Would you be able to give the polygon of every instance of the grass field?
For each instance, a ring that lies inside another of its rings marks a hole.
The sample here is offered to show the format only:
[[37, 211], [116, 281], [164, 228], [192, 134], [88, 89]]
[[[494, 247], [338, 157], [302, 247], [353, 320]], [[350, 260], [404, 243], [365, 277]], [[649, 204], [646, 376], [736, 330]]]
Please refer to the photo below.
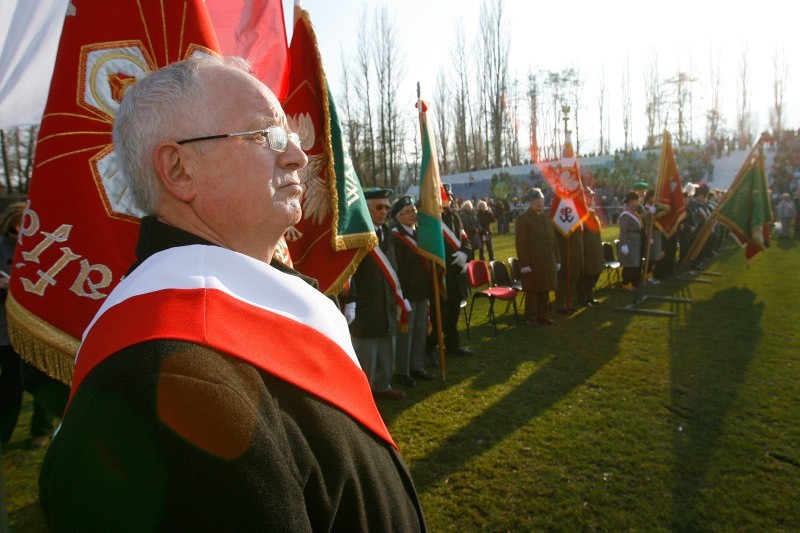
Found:
[[[447, 383], [420, 382], [404, 401], [378, 404], [413, 474], [432, 531], [628, 530], [775, 531], [800, 529], [800, 304], [800, 241], [780, 241], [747, 264], [742, 251], [730, 242], [709, 269], [721, 276], [702, 276], [711, 282], [667, 281], [647, 289], [648, 294], [691, 298], [691, 304], [647, 301], [640, 307], [673, 311], [674, 317], [660, 317], [614, 311], [632, 301], [632, 295], [615, 288], [599, 291], [600, 304], [568, 316], [556, 315], [557, 325], [532, 329], [515, 323], [512, 314], [500, 314], [497, 336], [486, 320], [486, 302], [478, 301], [470, 339], [461, 340], [477, 352], [476, 356], [447, 359]], [[10, 521], [14, 531], [42, 531], [43, 526], [36, 498], [35, 478], [44, 452], [25, 449], [25, 419], [2, 457]], [[495, 236], [496, 258], [514, 256], [513, 235]]]

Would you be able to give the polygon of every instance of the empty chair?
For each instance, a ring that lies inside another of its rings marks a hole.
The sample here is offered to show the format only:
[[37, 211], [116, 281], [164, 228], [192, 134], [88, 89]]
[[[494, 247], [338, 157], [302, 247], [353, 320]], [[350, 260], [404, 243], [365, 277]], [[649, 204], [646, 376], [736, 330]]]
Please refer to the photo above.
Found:
[[518, 291], [522, 291], [521, 281], [515, 280], [512, 278], [506, 266], [502, 261], [494, 260], [489, 262], [492, 276], [493, 286], [509, 287]]
[[492, 286], [492, 281], [490, 275], [489, 268], [486, 262], [482, 260], [472, 260], [467, 265], [467, 279], [468, 285], [472, 290], [471, 303], [469, 311], [467, 315], [467, 335], [469, 339], [469, 328], [476, 298], [487, 298], [489, 301], [489, 311], [488, 315], [494, 327], [495, 333], [497, 332], [496, 322], [496, 318], [494, 310], [494, 301], [497, 299], [509, 302], [513, 305], [515, 321], [518, 321], [516, 298], [517, 291], [511, 287]]
[[512, 281], [519, 285], [514, 285], [522, 294], [521, 305], [524, 304], [526, 292], [522, 288], [522, 278], [520, 268], [519, 261], [517, 257], [509, 257], [508, 260], [511, 276]]

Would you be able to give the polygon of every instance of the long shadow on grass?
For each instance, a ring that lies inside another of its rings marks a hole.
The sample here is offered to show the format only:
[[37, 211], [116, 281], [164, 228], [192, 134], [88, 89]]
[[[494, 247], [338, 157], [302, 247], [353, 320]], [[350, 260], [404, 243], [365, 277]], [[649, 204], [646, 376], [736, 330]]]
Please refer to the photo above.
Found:
[[630, 315], [615, 313], [611, 310], [613, 303], [607, 302], [603, 306], [574, 316], [567, 320], [559, 317], [557, 326], [530, 329], [525, 326], [503, 329], [498, 336], [488, 337], [491, 325], [474, 328], [473, 340], [484, 334], [482, 343], [474, 346], [478, 351], [478, 356], [454, 362], [449, 381], [451, 386], [462, 380], [472, 379], [470, 388], [477, 390], [503, 383], [523, 364], [533, 361], [542, 364], [534, 372], [439, 445], [436, 450], [413, 463], [412, 472], [418, 490], [422, 492], [457, 473], [468, 462], [545, 412], [588, 380], [619, 353], [618, 345], [630, 321]]
[[693, 304], [689, 313], [671, 329], [671, 404], [663, 407], [675, 416], [674, 447], [675, 451], [674, 526], [678, 529], [691, 529], [696, 522], [696, 514], [707, 469], [711, 463], [727, 417], [733, 406], [762, 333], [761, 320], [764, 309], [763, 303], [755, 304], [756, 295], [747, 288], [731, 288], [716, 293], [708, 300]]

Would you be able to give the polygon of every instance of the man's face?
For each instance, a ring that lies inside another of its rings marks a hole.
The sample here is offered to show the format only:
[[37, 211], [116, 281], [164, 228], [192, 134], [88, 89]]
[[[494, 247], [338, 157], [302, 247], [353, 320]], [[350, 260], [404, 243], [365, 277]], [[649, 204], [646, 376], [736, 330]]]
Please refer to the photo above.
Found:
[[537, 213], [541, 213], [543, 211], [544, 207], [544, 199], [542, 198], [536, 198], [536, 199], [530, 201], [530, 206], [533, 211]]
[[390, 209], [390, 204], [388, 199], [382, 198], [380, 199], [373, 199], [367, 200], [369, 210], [372, 221], [375, 226], [379, 226], [385, 223]]
[[[272, 150], [259, 136], [241, 136], [207, 141], [198, 149], [191, 145], [181, 146], [184, 169], [194, 178], [195, 195], [190, 204], [198, 219], [205, 225], [213, 238], [226, 247], [250, 255], [249, 251], [261, 243], [275, 244], [287, 229], [300, 220], [302, 190], [297, 172], [307, 164], [307, 156], [291, 140], [283, 153]], [[203, 72], [207, 85], [205, 106], [198, 113], [213, 112], [216, 132], [199, 132], [193, 129], [193, 119], [187, 116], [184, 126], [187, 136], [206, 134], [231, 133], [261, 129], [276, 124], [287, 128], [285, 116], [275, 96], [266, 86], [255, 78], [239, 70], [217, 68]]]
[[417, 208], [413, 205], [409, 205], [400, 210], [400, 211], [396, 216], [397, 221], [402, 224], [406, 226], [412, 227], [416, 224], [417, 220]]

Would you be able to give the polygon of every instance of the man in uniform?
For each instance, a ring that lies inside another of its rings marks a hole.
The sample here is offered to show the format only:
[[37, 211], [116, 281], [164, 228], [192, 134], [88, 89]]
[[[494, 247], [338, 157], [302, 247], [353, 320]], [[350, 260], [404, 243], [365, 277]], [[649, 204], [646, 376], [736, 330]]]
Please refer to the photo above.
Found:
[[426, 528], [414, 486], [381, 419], [347, 333], [346, 321], [335, 304], [295, 271], [272, 259], [279, 238], [300, 219], [302, 190], [297, 173], [308, 161], [274, 94], [252, 74], [243, 59], [194, 56], [138, 79], [125, 95], [115, 119], [113, 136], [116, 160], [134, 192], [136, 205], [149, 215], [142, 219], [134, 267], [108, 297], [84, 335], [76, 360], [71, 400], [43, 463], [39, 481], [41, 506], [50, 531], [170, 530], [175, 531], [418, 531]]
[[557, 279], [556, 275], [559, 268], [559, 252], [556, 242], [555, 231], [550, 217], [544, 210], [544, 195], [540, 189], [534, 187], [526, 197], [530, 208], [518, 216], [515, 222], [515, 242], [525, 296], [525, 313], [528, 325], [533, 327], [538, 324], [551, 325], [556, 323], [548, 317], [549, 293], [556, 290]]
[[349, 324], [354, 347], [375, 396], [393, 400], [405, 399], [406, 395], [403, 391], [393, 389], [391, 385], [395, 356], [395, 345], [398, 321], [405, 310], [397, 307], [409, 305], [402, 296], [401, 288], [398, 278], [393, 234], [386, 223], [391, 208], [390, 199], [393, 193], [390, 189], [378, 188], [364, 191], [379, 245], [363, 258], [352, 278], [351, 290], [347, 305], [355, 306], [355, 319]]
[[433, 381], [436, 377], [425, 369], [425, 356], [428, 327], [428, 310], [429, 300], [432, 293], [432, 272], [428, 260], [419, 255], [417, 243], [417, 211], [414, 197], [406, 195], [394, 202], [390, 215], [397, 225], [391, 230], [394, 236], [397, 273], [404, 296], [409, 302], [410, 308], [408, 315], [408, 332], [398, 332], [396, 346], [396, 372], [401, 383], [410, 387], [415, 387], [415, 378]]
[[600, 303], [594, 297], [593, 291], [603, 269], [604, 264], [601, 231], [601, 222], [595, 209], [595, 193], [588, 185], [584, 190], [588, 211], [588, 216], [582, 227], [583, 249], [583, 270], [577, 286], [578, 300], [579, 305], [592, 305]]
[[[442, 304], [442, 327], [446, 353], [453, 355], [474, 355], [473, 351], [461, 345], [458, 330], [458, 323], [462, 300], [468, 297], [466, 278], [466, 263], [472, 256], [472, 247], [458, 215], [451, 207], [453, 196], [452, 190], [449, 184], [444, 185], [447, 198], [442, 200], [442, 217], [445, 247], [445, 253], [447, 264], [445, 284], [446, 288], [446, 298]], [[429, 350], [438, 344], [436, 329], [437, 314], [432, 309], [431, 316], [433, 331], [428, 338], [428, 344]]]

